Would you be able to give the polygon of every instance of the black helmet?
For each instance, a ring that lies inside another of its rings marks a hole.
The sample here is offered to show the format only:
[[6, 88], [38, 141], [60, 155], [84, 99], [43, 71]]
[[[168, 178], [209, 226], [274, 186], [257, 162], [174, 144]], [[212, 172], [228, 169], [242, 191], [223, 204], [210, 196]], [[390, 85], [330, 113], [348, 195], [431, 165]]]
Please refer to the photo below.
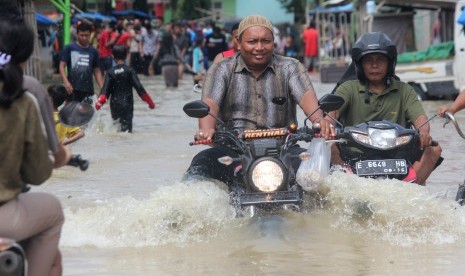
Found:
[[385, 33], [381, 32], [370, 32], [362, 35], [356, 42], [351, 51], [351, 55], [352, 59], [356, 66], [357, 77], [360, 81], [365, 82], [366, 78], [363, 72], [361, 65], [361, 58], [367, 54], [374, 53], [380, 53], [384, 54], [388, 57], [389, 61], [387, 77], [391, 77], [395, 75], [394, 74], [397, 58], [397, 50], [396, 46], [392, 41]]

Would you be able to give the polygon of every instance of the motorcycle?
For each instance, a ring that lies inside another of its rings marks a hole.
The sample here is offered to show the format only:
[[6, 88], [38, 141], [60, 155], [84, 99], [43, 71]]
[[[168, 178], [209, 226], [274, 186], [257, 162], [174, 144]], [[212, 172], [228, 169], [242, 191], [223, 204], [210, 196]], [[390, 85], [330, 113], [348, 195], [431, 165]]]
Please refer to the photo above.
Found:
[[[292, 124], [287, 128], [248, 130], [241, 132], [225, 129], [225, 123], [211, 113], [208, 105], [201, 101], [193, 101], [184, 106], [184, 112], [189, 116], [195, 118], [202, 118], [209, 115], [214, 117], [222, 128], [217, 130], [212, 139], [213, 145], [219, 145], [229, 147], [239, 154], [238, 159], [227, 156], [217, 159], [223, 165], [241, 164], [234, 169], [237, 174], [234, 183], [230, 185], [231, 204], [235, 207], [240, 216], [247, 212], [252, 217], [260, 210], [271, 211], [282, 208], [300, 211], [303, 201], [303, 189], [296, 181], [296, 173], [291, 164], [295, 158], [305, 159], [303, 153], [297, 154], [291, 152], [291, 148], [299, 142], [310, 142], [319, 130], [308, 127], [306, 123], [309, 118], [305, 119], [303, 127], [297, 128], [297, 124]], [[338, 109], [343, 103], [342, 98], [330, 94], [324, 96], [320, 99], [318, 108], [326, 112]]]
[[[416, 174], [411, 165], [420, 158], [422, 153], [420, 149], [420, 136], [418, 131], [412, 128], [407, 128], [391, 122], [384, 120], [382, 121], [369, 121], [353, 126], [341, 127], [340, 132], [337, 136], [339, 140], [337, 145], [342, 159], [346, 165], [344, 169], [359, 176], [365, 177], [387, 179], [397, 179], [409, 182], [415, 182], [416, 178]], [[338, 126], [343, 126], [339, 121]]]
[[[361, 123], [355, 126], [344, 126], [339, 122], [333, 118], [332, 119], [337, 122], [338, 139], [338, 147], [341, 158], [345, 164], [343, 170], [350, 173], [354, 173], [363, 177], [386, 179], [396, 179], [412, 183], [416, 183], [416, 173], [412, 166], [417, 161], [421, 158], [422, 154], [420, 146], [420, 135], [418, 130], [438, 115], [434, 115], [423, 124], [416, 129], [412, 127], [406, 128], [400, 125], [386, 120], [378, 121], [369, 121]], [[441, 164], [443, 157], [436, 162], [436, 167]], [[433, 140], [431, 146], [437, 146], [438, 142]]]
[[[465, 134], [462, 132], [460, 127], [454, 116], [450, 113], [449, 112], [445, 112], [446, 121], [443, 126], [444, 128], [448, 123], [452, 122], [457, 132], [461, 138], [465, 139]], [[455, 201], [461, 205], [461, 206], [465, 205], [465, 181], [461, 183], [460, 182], [458, 190], [456, 194]]]
[[[8, 238], [0, 237], [0, 275], [5, 276], [22, 276], [27, 275], [28, 267], [25, 253], [20, 243]], [[72, 102], [64, 111], [60, 113], [60, 121], [71, 126], [81, 126], [89, 122], [93, 115], [93, 110], [91, 105], [74, 102]], [[80, 154], [73, 154], [67, 165], [77, 167], [82, 171], [87, 171], [89, 164], [88, 160], [83, 159]], [[26, 192], [30, 190], [29, 186], [25, 185], [22, 192]]]
[[11, 276], [22, 275], [26, 275], [27, 269], [27, 264], [26, 260], [25, 253], [21, 246], [13, 240], [5, 238], [0, 238], [0, 275]]

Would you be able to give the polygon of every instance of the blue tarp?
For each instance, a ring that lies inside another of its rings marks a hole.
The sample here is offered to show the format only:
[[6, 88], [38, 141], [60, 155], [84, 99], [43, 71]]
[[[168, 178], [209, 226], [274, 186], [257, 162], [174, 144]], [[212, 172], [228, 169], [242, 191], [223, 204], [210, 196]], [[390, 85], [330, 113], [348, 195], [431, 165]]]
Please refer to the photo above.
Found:
[[35, 17], [36, 17], [37, 24], [50, 25], [56, 25], [56, 22], [49, 18], [39, 13], [35, 13]]
[[127, 16], [132, 15], [138, 17], [140, 17], [146, 19], [152, 19], [153, 17], [146, 13], [141, 11], [135, 10], [125, 10], [123, 11], [116, 11], [112, 12], [113, 15], [118, 16]]
[[99, 13], [89, 13], [85, 12], [87, 13], [80, 13], [75, 15], [76, 18], [83, 18], [93, 20], [109, 21], [114, 22], [117, 20], [112, 16], [106, 16]]
[[465, 25], [465, 10], [463, 10], [460, 16], [457, 21], [459, 24], [464, 25]]

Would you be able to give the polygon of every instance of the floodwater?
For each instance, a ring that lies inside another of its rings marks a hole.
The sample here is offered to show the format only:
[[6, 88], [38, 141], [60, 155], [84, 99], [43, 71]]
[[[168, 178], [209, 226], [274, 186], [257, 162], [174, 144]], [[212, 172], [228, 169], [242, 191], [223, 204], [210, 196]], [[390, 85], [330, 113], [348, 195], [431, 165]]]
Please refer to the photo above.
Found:
[[[443, 128], [443, 119], [436, 118], [431, 122], [433, 138], [439, 141], [443, 148], [444, 162], [431, 176], [425, 188], [396, 181], [379, 181], [363, 179], [340, 173], [327, 177], [320, 196], [306, 195], [307, 203], [302, 213], [286, 213], [256, 218], [235, 218], [224, 185], [211, 182], [181, 182], [182, 177], [193, 156], [205, 146], [188, 146], [197, 128], [197, 121], [186, 116], [182, 110], [184, 104], [201, 96], [192, 92], [192, 81], [190, 75], [185, 78], [178, 89], [166, 90], [159, 76], [154, 79], [142, 78], [144, 84], [158, 107], [152, 111], [135, 95], [134, 134], [118, 133], [110, 118], [108, 103], [99, 111], [86, 131], [86, 137], [72, 146], [72, 150], [90, 161], [90, 168], [85, 173], [70, 167], [58, 169], [46, 184], [34, 189], [51, 192], [59, 197], [65, 210], [66, 220], [62, 233], [61, 248], [63, 255], [64, 275], [312, 275], [316, 274], [331, 275], [461, 275], [465, 269], [465, 251], [462, 247], [465, 242], [465, 210], [456, 205], [454, 201], [457, 184], [463, 180], [464, 142], [456, 133], [451, 123]], [[439, 106], [450, 101], [424, 101], [428, 116], [433, 116]], [[321, 84], [315, 81], [314, 85], [319, 97], [331, 91], [333, 84]], [[465, 114], [458, 113], [457, 120], [465, 123]]]

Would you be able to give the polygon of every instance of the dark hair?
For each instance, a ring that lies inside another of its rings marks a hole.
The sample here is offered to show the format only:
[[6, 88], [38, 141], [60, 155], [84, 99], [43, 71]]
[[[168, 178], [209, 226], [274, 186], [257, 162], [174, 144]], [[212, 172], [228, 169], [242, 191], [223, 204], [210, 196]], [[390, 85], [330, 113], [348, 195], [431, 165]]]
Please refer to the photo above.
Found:
[[199, 38], [201, 39], [196, 39], [194, 43], [195, 47], [196, 46], [202, 47], [203, 45], [203, 38]]
[[160, 47], [158, 54], [158, 57], [162, 57], [166, 54], [172, 54], [175, 52], [173, 38], [172, 34], [169, 32], [164, 32], [162, 35]]
[[238, 30], [240, 22], [235, 23], [232, 27], [231, 32], [231, 34], [236, 30]]
[[218, 34], [222, 33], [221, 32], [221, 30], [218, 26], [214, 26], [213, 29], [213, 33]]
[[34, 45], [34, 33], [21, 16], [17, 7], [9, 1], [4, 0], [0, 0], [0, 50], [1, 54], [4, 59], [9, 57], [10, 60], [0, 69], [0, 79], [3, 83], [3, 88], [0, 92], [0, 106], [9, 107], [15, 99], [19, 98], [24, 93], [23, 84], [23, 71], [20, 64], [28, 60], [33, 51]]
[[99, 28], [103, 28], [103, 24], [102, 20], [97, 19], [94, 23], [94, 27], [95, 29]]
[[121, 34], [122, 33], [124, 28], [122, 24], [117, 24], [116, 29], [119, 34]]
[[118, 44], [119, 45], [115, 45], [112, 50], [112, 54], [115, 60], [125, 60], [127, 55], [127, 53], [128, 51], [126, 46]]
[[89, 24], [85, 22], [81, 22], [81, 24], [79, 24], [76, 28], [77, 32], [83, 32], [87, 31], [92, 32], [92, 25]]
[[64, 103], [68, 96], [66, 89], [63, 85], [57, 84], [53, 84], [55, 85], [50, 85], [47, 89], [49, 96], [51, 97], [54, 108], [56, 109]]

